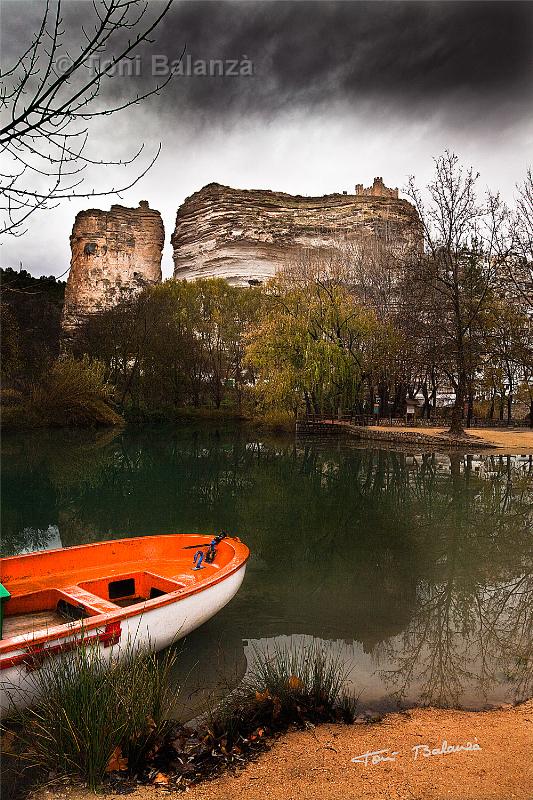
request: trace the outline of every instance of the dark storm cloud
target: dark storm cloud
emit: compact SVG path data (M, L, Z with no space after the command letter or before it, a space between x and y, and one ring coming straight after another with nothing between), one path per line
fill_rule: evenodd
M191 60L241 59L246 55L253 63L254 77L175 77L156 106L157 113L169 112L183 119L231 123L244 112L269 118L285 110L314 110L333 105L357 111L359 103L378 101L386 109L392 107L413 111L448 110L453 119L465 113L470 120L483 119L487 113L521 117L529 113L533 72L533 3L527 2L276 2L177 1L154 35L155 41L143 49L142 75L135 77L117 77L107 82L101 99L126 98L154 83L151 57L161 55L176 60L185 45ZM3 49L18 52L29 31L35 29L43 3L7 1ZM70 0L63 5L67 34L65 49L82 40L80 27L95 18L90 0ZM159 0L151 0L148 13L157 14Z
M269 116L287 108L314 107L332 103L350 106L367 99L408 106L448 104L475 110L499 101L521 104L523 113L529 113L528 102L532 76L533 4L521 2L364 3L272 2L255 3L185 2L174 7L151 50L175 60L184 44L193 59L239 59L246 55L254 64L255 77L177 77L167 91L184 111L206 112L226 117L246 111ZM149 72L150 58L146 57L143 66L144 79Z

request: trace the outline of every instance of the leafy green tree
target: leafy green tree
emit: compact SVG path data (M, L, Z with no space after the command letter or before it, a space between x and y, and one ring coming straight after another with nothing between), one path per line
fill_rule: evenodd
M2 381L4 383L13 381L20 372L21 365L20 354L20 342L21 336L20 329L14 314L10 306L1 302L0 307L2 324L0 340L1 352L0 365Z
M507 413L507 423L511 422L513 414L513 405L517 399L527 407L527 411L531 413L531 399L533 395L533 322L530 315L524 305L519 303L520 297L503 297L495 302L484 332L484 343L485 357L482 368L483 384L489 396L488 418L493 419L496 398L499 398L499 417L503 420L505 408Z
M109 378L116 387L121 403L154 408L212 405L219 409L230 391L240 407L244 391L250 379L244 363L244 333L258 315L261 303L261 293L257 289L232 287L219 278L192 282L170 280L144 290L141 294L89 319L74 346L78 353L88 352L105 362Z
M314 275L302 281L289 272L276 277L268 286L266 311L261 321L249 334L248 359L257 371L256 390L263 405L273 405L296 413L304 406L308 412L338 412L345 408L351 409L362 402L366 380L372 384L372 371L380 363L385 363L390 356L391 342L383 328L378 326L375 314L362 306L352 292L339 280Z
M50 365L59 354L60 344L60 322L64 295L65 283L57 280L53 277L34 278L25 270L6 269L0 269L2 316L2 331L3 363L3 378L16 386L24 388L47 371Z

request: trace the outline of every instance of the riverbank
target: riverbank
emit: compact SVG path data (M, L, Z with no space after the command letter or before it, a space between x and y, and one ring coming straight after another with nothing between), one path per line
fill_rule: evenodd
M99 407L98 413L89 419L71 420L67 423L62 419L57 420L51 419L39 410L29 409L19 393L5 391L0 393L0 417L2 430L7 432L31 430L47 428L56 430L60 428L74 430L86 428L101 429L112 427L121 428L127 426L136 427L153 427L175 425L204 425L208 426L234 424L242 425L261 431L277 433L294 433L294 416L288 413L272 411L259 415L230 408L187 407L172 409L156 409L152 410L127 408L117 411L107 406L105 416L100 413L103 407Z
M410 428L395 426L369 427L346 425L346 431L353 437L361 440L389 442L400 445L405 445L425 448L429 446L439 449L459 448L465 450L477 449L485 452L496 451L500 454L533 454L533 429L527 428L473 428L466 430L464 436L451 436L444 427Z
M356 725L326 724L288 733L274 741L271 748L236 774L225 773L222 777L190 787L187 795L192 800L269 800L273 797L283 800L336 800L352 798L359 800L501 800L530 800L533 795L533 699L519 706L476 712L430 709L416 709L388 715L379 723ZM33 800L90 800L95 795L80 787L63 787L37 792ZM159 785L139 787L129 795L133 800L156 800L168 794L162 775ZM383 751L382 755L396 760L372 764L372 756L365 759L364 753ZM442 753L444 740L448 747L471 743L476 748ZM425 746L437 752L428 756ZM361 756L357 764L351 760ZM110 798L118 796L108 792Z

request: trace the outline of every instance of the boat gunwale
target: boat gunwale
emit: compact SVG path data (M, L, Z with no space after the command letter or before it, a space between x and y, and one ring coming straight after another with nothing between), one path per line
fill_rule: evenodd
M234 554L230 561L211 576L191 586L182 587L159 597L145 600L137 604L124 607L117 607L116 611L109 611L74 621L0 640L0 655L55 640L74 636L78 633L94 630L108 624L148 613L170 604L184 600L188 597L210 588L225 580L245 566L250 556L249 548L237 537L227 537L224 541L233 548ZM115 544L143 540L169 539L177 537L206 538L210 541L212 536L208 534L162 534L153 536L127 537L82 545L75 545L48 551L35 551L17 556L10 556L0 559L1 564L34 557L38 554L78 550L82 550L107 544ZM209 542L198 542L199 547Z

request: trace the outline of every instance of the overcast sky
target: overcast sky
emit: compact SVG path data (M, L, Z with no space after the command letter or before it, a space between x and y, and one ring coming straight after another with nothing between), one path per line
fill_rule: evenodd
M128 156L144 141L149 154L162 142L162 153L147 177L121 197L68 203L55 210L34 215L24 238L4 238L0 252L2 266L23 266L35 275L65 273L70 261L69 237L77 210L94 206L107 208L114 202L136 206L141 198L162 212L166 233L163 267L164 277L172 273L170 238L178 206L192 193L211 181L242 188L266 188L313 196L348 189L382 175L386 185L403 187L410 173L423 185L430 178L433 157L448 147L481 173L480 185L498 189L512 202L514 184L522 179L533 154L532 85L533 3L523 2L259 2L210 2L176 2L144 55L136 77L117 77L106 84L104 102L130 97L152 84L152 56L176 60L185 46L190 59L182 62L182 72L197 60L223 59L241 62L237 69L254 75L199 76L177 75L160 96L96 123L91 129L90 150L99 159ZM2 0L2 47L4 63L24 48L42 10L41 0ZM92 4L82 0L66 2L65 27L70 50L81 40L81 23L90 20ZM130 180L133 175L110 168L88 174L88 185L98 189ZM157 11L157 2L150 2L150 12Z

